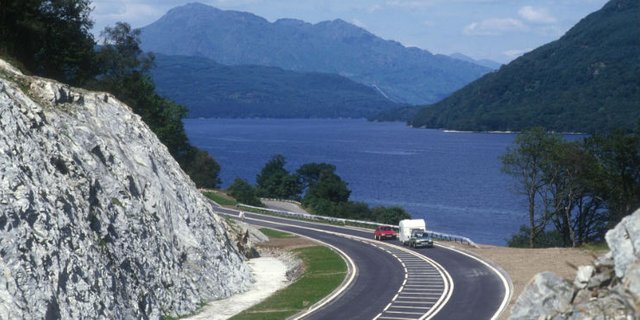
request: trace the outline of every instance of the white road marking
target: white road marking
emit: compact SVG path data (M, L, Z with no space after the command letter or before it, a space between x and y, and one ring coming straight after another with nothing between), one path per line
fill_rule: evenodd
M424 303L430 301L436 300L426 313L422 314L419 320L425 320L433 318L446 304L451 297L454 287L453 280L447 271L439 264L435 261L414 251L399 246L368 239L315 228L253 218L247 218L247 220L255 220L262 221L273 224L293 227L311 230L334 235L366 243L389 253L398 259L404 268L405 275L405 279L400 289L392 301L384 310L394 307L394 302L411 304L414 302L405 302L398 299L399 293L406 287L425 287L433 284L426 284L430 281L439 278L427 277L408 277L409 273L419 271L410 269L421 269L421 266L414 262L422 261L427 262L431 268L423 274L439 274L443 284L438 287L431 287L433 291L442 290L442 294L438 297L422 297L426 300L417 303ZM313 309L293 319L299 319L305 316L330 302L342 293L349 285L345 285L339 291L322 301L322 305L312 307ZM383 316L384 311L373 319L400 319L398 318L391 318ZM497 272L506 283L506 281L499 272L484 262L472 256L471 257L482 262ZM501 307L494 317L495 318L506 305L507 298ZM352 282L358 269L354 269L349 284ZM469 256L471 256L455 249L446 248ZM401 253L394 253L386 248L391 248ZM347 255L342 252L353 264L355 268L355 264ZM327 226L325 224L313 223L308 224ZM422 268L426 269L423 263ZM414 318L405 318L410 319L414 320ZM279 218L286 220L286 218Z

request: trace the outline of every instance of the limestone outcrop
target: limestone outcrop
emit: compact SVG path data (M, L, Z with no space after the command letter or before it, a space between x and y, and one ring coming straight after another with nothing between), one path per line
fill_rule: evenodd
M193 312L204 302L221 298L246 290L252 281L250 272L221 219L148 127L125 105L109 94L76 89L54 81L23 75L0 59L0 319L157 319L163 316L178 316Z
M607 232L605 237L611 252L598 258L589 266L580 266L577 271L575 279L571 282L563 279L552 273L547 272L538 274L527 286L512 309L510 319L605 319L609 320L622 319L627 320L640 319L640 209L625 218L613 229Z

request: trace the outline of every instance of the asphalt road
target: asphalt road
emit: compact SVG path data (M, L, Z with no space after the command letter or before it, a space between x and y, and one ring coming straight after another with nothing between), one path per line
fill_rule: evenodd
M354 280L339 297L327 305L304 317L304 319L458 319L492 319L501 307L508 289L503 280L496 271L486 264L463 253L439 246L433 248L411 249L404 247L397 241L372 241L374 232L355 228L347 228L254 214L246 212L247 223L274 228L295 233L322 241L339 249L352 259L357 271ZM237 211L223 208L216 209L230 215L237 215Z

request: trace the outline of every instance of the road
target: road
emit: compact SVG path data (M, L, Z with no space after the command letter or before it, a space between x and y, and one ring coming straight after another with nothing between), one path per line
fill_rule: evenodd
M350 258L353 268L353 280L339 296L317 310L303 316L303 319L431 319L488 319L497 318L499 312L507 302L509 286L499 272L487 264L462 252L439 246L433 248L411 249L404 247L397 241L373 241L372 231L355 228L341 227L256 214L245 212L247 222L259 226L275 228L315 239L334 247ZM218 207L216 210L227 215L237 216L237 211Z

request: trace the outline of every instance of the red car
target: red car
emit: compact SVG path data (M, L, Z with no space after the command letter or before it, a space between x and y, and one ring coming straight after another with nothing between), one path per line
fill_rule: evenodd
M376 240L391 239L395 239L397 238L397 234L395 230L392 227L388 226L379 226L375 229L374 233L374 237Z

